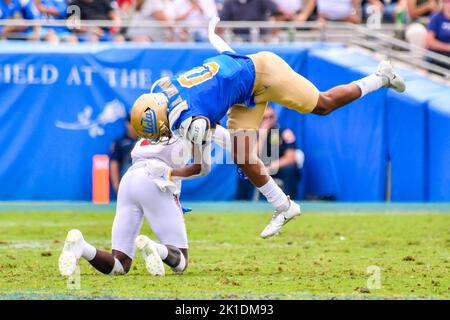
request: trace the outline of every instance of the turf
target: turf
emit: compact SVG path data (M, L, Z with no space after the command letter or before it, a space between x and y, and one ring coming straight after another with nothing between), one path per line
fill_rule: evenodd
M114 299L205 298L337 299L450 298L450 213L403 213L399 214L363 213L309 213L289 223L281 235L264 241L257 236L268 221L270 213L192 213L186 216L190 245L189 269L183 275L177 275L167 268L165 278L155 278L146 273L142 258L138 254L128 275L117 277L106 276L97 272L85 261L81 261L80 289L67 288L68 279L59 275L57 261L67 230L79 227L87 240L101 248L108 250L113 212L1 212L0 220L0 299L45 299L110 298ZM367 288L369 275L366 271L369 266L379 266L381 274L381 289ZM144 226L143 232L151 235L149 228Z

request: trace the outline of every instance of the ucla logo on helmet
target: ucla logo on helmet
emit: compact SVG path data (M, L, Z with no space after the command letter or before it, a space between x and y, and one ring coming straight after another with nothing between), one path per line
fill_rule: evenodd
M154 110L150 109L146 112L145 111L145 116L142 120L142 126L143 132L149 134L153 134L157 133L157 129L156 114Z

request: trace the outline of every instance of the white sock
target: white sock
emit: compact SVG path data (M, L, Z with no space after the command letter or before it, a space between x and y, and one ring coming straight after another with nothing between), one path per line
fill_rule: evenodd
M165 260L167 258L168 254L168 248L166 246L156 242L154 242L157 251L162 260Z
M267 199L270 204L279 212L288 210L290 205L289 199L279 186L276 183L271 177L270 180L264 185L258 188L258 189Z
M171 269L175 272L183 272L186 266L186 261L184 256L182 252L180 252L180 263L175 267Z
M116 258L114 258L114 264L113 268L109 274L110 275L120 275L125 274L124 268L123 267L120 261Z
M371 74L371 75L353 82L352 83L357 85L361 90L362 94L361 93L361 97L365 96L367 94L377 90L383 87L388 84L388 80L385 77L379 76L375 74Z
M96 248L84 240L82 255L80 255L88 261L90 261L94 259L96 255Z

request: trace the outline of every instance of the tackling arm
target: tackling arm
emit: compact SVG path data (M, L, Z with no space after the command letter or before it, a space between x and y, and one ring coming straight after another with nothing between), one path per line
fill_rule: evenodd
M186 180L193 179L205 176L211 171L211 141L206 141L203 145L199 145L193 144L193 152L194 164L189 165L181 169L185 175L182 180Z
M211 140L207 140L204 144L193 144L194 158L195 164L189 165L184 168L186 172L191 174L184 176L185 180L187 178L191 179L200 177L205 176L211 171L211 153L212 145ZM226 150L231 152L231 140L229 131L220 125L216 125L213 131L212 136L212 140L222 148ZM198 164L199 157L201 157L200 162L202 164ZM179 175L174 173L173 173L173 175Z

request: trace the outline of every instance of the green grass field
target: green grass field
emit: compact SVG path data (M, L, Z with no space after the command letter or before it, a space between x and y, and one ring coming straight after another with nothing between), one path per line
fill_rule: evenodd
M217 213L195 212L186 216L190 245L190 266L184 274L177 275L167 268L166 277L156 278L147 274L139 253L128 275L116 277L102 275L90 267L86 261L81 262L80 290L67 288L67 279L59 275L57 261L67 230L79 227L87 240L100 248L110 249L110 234L113 212L61 212L49 211L17 212L0 212L0 299L41 299L114 298L118 299L203 298L346 299L421 298L450 298L450 213L307 213L287 225L281 235L264 241L257 236L271 217L269 213ZM367 281L370 276L366 271L369 266L379 266L381 289L369 288ZM149 228L145 225L143 232L151 235Z

